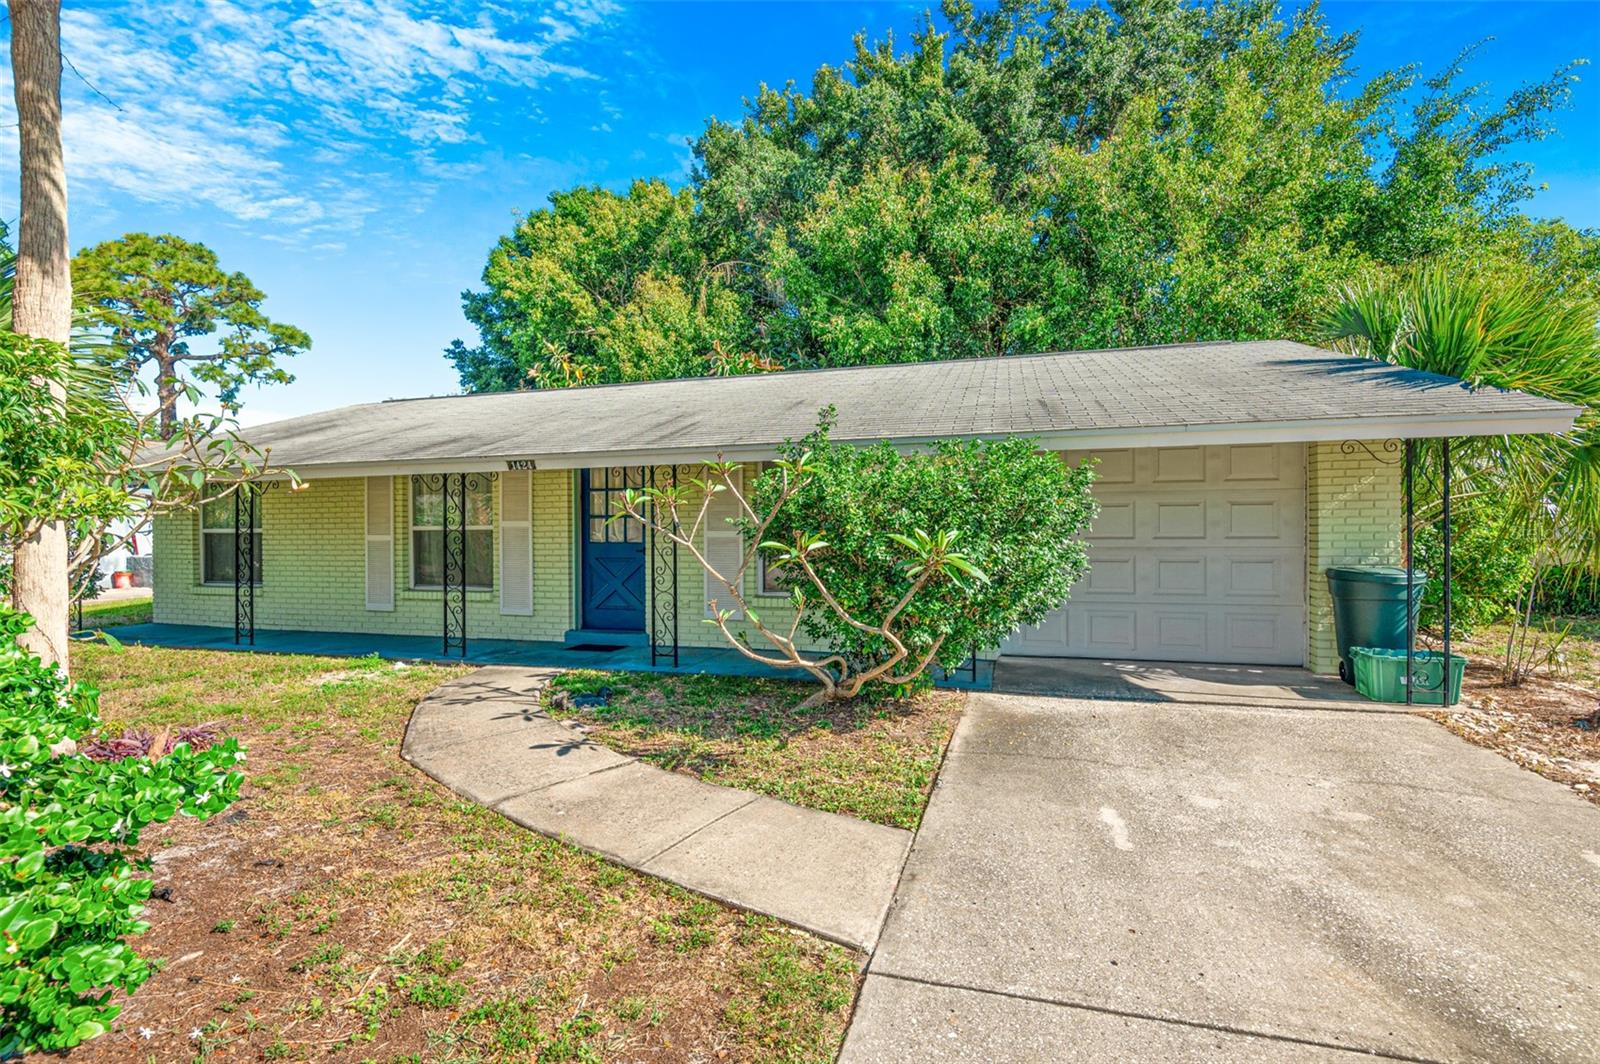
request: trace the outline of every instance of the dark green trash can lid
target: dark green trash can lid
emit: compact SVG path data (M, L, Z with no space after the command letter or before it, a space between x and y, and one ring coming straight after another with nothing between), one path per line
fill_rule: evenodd
M1407 571L1404 567L1392 566L1363 565L1359 566L1335 566L1327 569L1326 574L1330 577L1357 582L1388 584L1405 584L1407 577ZM1426 574L1416 570L1414 578L1416 583L1422 583L1427 579Z

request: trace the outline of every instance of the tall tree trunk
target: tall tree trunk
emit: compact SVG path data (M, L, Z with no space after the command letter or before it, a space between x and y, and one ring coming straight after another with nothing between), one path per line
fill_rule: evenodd
M12 66L20 136L21 206L13 301L13 329L16 333L67 344L71 326L70 251L67 230L66 176L61 138L61 102L60 6L58 0L10 0ZM34 616L37 625L23 637L23 643L45 660L67 668L69 597L67 524L51 520L14 546L12 604ZM52 387L55 401L65 403L65 390Z
M176 432L176 407L178 396L178 383L176 362L164 353L167 347L166 341L158 341L157 368L157 391L159 414L158 429L161 440L170 440Z

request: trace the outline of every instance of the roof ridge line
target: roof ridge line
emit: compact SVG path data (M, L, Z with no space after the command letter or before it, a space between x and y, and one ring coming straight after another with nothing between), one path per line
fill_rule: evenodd
M993 363L1076 356L1268 343L1298 343L1291 340L1255 340L1239 341L1220 339L1120 347L1034 352L1006 355L988 355L949 359L910 360L895 362L858 364L845 366L812 366L759 373L692 376L574 386L570 388L537 388L490 391L466 391L449 394L390 398L360 405L373 405L551 392L573 391L592 392L600 390L686 382L707 383L755 378L888 369L894 367Z

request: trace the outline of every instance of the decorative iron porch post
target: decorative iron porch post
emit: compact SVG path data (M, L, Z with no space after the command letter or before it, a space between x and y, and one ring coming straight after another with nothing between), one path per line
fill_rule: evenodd
M443 566L441 575L442 605L442 651L448 656L454 648L464 658L466 654L467 635L466 562L467 474L440 474Z
M674 668L679 667L678 592L678 545L671 537L658 535L652 524L647 524L649 564L651 589L650 624L651 664L656 665L669 658ZM656 489L661 481L661 467L651 465L647 470L649 488ZM677 466L665 467L666 490L677 490ZM652 522L657 515L651 512Z
M234 641L237 646L246 643L254 647L255 637L255 529L257 525L257 504L258 488L254 483L246 482L235 490L233 499L234 577Z
M1415 441L1409 438L1404 441L1404 469L1403 473L1405 518L1404 547L1404 563L1406 567L1406 705L1411 705L1414 699L1415 655L1415 639L1417 620L1414 590L1414 475Z
M1442 567L1443 575L1442 598L1443 620L1441 695L1441 704L1447 706L1454 705L1451 659L1452 595L1452 535L1451 502L1452 478L1450 443L1449 437L1441 440L1442 468Z

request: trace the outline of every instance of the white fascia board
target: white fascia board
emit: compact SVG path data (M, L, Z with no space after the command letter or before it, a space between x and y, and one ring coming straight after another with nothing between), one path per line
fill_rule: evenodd
M1357 417L1230 424L1210 424L1032 434L1046 450L1061 450L1338 441L1349 439L1419 439L1569 433L1580 410L1574 406L1547 409L1474 416ZM727 461L767 461L779 455L776 444L750 444L720 448L683 448L447 459L429 459L323 464L291 468L303 480L450 472L498 472L510 469L567 470L604 466L694 464L720 457ZM946 437L904 438L893 441L898 450L908 451L923 448L942 439L997 439L1009 434L990 433ZM878 439L840 439L836 442L873 445Z

